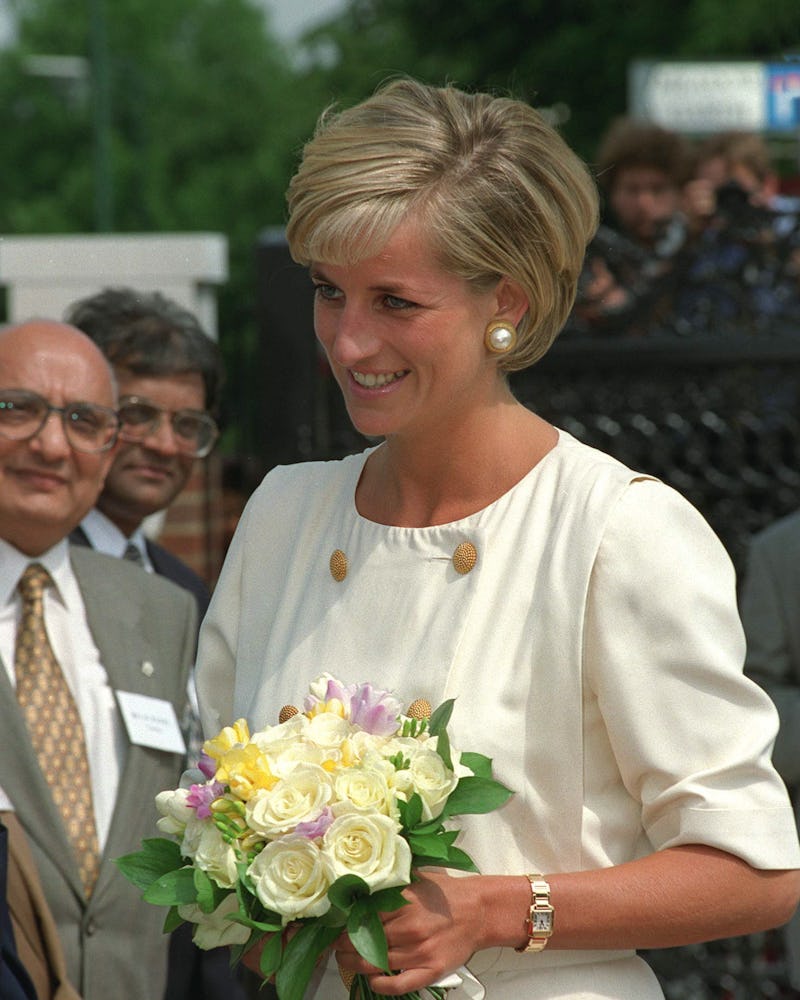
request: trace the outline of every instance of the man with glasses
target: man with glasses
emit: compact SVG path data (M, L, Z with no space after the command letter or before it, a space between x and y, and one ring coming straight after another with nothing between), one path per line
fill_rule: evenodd
M33 940L41 928L22 890L38 878L60 939L68 979L85 1000L151 1000L164 994L168 940L162 933L163 916L141 902L139 892L122 877L114 862L153 834L158 817L153 798L178 780L184 764L178 721L196 643L197 614L194 600L185 591L122 560L68 544L69 533L93 505L115 457L119 428L113 374L101 351L79 330L61 323L38 319L0 331L0 740L0 822L7 826L12 811L26 836L33 862L10 855L19 877L9 875L9 906L17 942ZM47 970L54 966L44 962L45 984L55 986ZM138 723L143 708L153 727Z
M85 332L112 363L119 387L120 443L96 505L70 539L116 556L126 556L194 593L201 620L210 599L206 585L192 569L158 543L146 537L141 527L146 517L165 511L187 484L196 460L210 454L219 434L214 416L222 377L222 362L218 347L203 330L194 315L159 293L147 293L125 288L109 288L69 306L65 320Z

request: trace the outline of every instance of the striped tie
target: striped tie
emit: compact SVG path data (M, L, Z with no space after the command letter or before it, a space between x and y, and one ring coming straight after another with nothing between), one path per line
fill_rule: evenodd
M75 701L50 644L45 627L43 605L43 589L53 583L48 572L40 563L28 565L17 586L22 598L22 614L15 645L16 692L42 772L50 788L74 851L87 897L92 894L99 868L99 849L95 825L89 769L83 729Z

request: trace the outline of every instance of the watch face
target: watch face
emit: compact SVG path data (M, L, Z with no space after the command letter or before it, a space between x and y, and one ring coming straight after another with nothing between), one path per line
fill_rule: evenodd
M552 929L552 912L545 912L535 911L533 915L533 923L532 921L533 930L538 932L549 931Z

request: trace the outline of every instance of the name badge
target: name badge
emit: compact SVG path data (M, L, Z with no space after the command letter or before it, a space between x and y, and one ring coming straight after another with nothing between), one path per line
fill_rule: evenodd
M117 691L116 696L129 739L134 744L174 753L186 753L186 747L173 704L167 700L131 692Z

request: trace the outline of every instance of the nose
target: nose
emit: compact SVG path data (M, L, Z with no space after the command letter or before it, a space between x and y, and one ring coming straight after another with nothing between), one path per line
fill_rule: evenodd
M171 457L180 453L177 438L169 414L161 413L160 418L147 436L141 439L141 445L146 449L162 455Z
M43 425L38 432L30 441L31 446L36 450L48 461L56 461L62 459L70 454L72 450L71 446L66 436L61 414L52 410L47 416Z
M374 330L374 321L364 310L354 308L346 304L332 321L329 328L320 338L332 363L347 368L354 367L360 362L374 354L379 346L379 339ZM329 321L327 317L323 326L328 327Z

